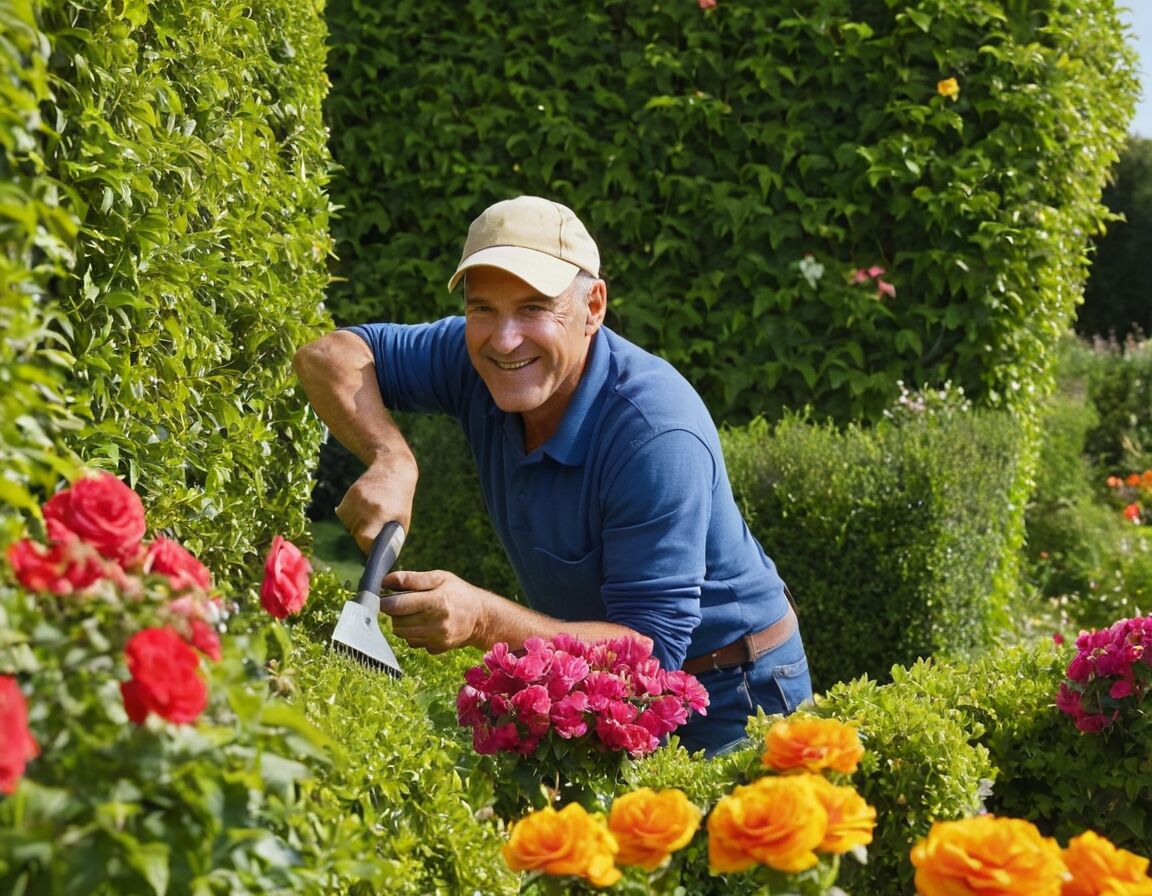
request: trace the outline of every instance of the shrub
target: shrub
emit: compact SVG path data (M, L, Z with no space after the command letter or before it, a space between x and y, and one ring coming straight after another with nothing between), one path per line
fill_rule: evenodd
M1021 461L1021 426L1002 412L958 411L917 414L873 431L853 426L842 432L789 417L771 430L763 423L724 432L724 443L734 490L746 507L752 528L796 596L816 690L863 674L884 681L892 665L909 665L919 657L975 655L990 645L1003 622L1003 604L1015 572L1010 562L1019 534L1021 502L1014 497ZM990 520L1008 520L1006 525L992 526Z
M1086 270L1087 239L1107 214L1098 197L1123 144L1137 91L1133 58L1112 2L1087 5L1066 0L1000 5L819 0L797 15L791 3L732 0L705 11L689 0L641 8L625 2L442 5L403 0L381 7L336 0L329 2L332 152L342 168L333 183L338 254L330 306L339 321L426 319L457 311L457 299L443 291L470 220L493 201L524 192L553 196L577 210L600 243L620 332L671 360L700 388L717 417L733 424L811 404L818 415L847 420L876 417L895 398L895 380L933 387L951 379L980 404L1027 406L1043 383L1053 345L1069 324ZM960 92L941 93L939 83L955 77ZM897 294L880 293L873 266Z
M60 474L32 476L58 454L79 456L87 464L113 469L146 489L157 525L170 529L218 569L241 575L274 531L300 532L317 429L292 378L289 359L294 347L326 324L321 303L329 245L325 183L329 163L321 115L325 31L316 5L271 0L225 9L210 0L165 0L122 10L94 0L53 0L36 4L35 26L25 3L3 16L14 24L16 61L26 72L4 82L15 103L4 114L5 169L28 204L16 227L3 229L5 322L19 338L0 357L14 379L14 398L33 395L26 414L3 423L5 454L17 456L35 498ZM62 405L84 423L65 431L54 425Z
M1102 478L1114 474L1119 475L1152 468L1152 342L1129 339L1123 345L1100 341L1095 344L1097 363L1093 366L1088 385L1088 397L1099 416L1099 423L1086 434L1085 449Z

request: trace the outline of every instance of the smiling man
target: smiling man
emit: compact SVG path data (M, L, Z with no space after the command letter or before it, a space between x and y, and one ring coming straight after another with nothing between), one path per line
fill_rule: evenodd
M310 401L336 438L363 461L367 469L347 492L336 513L365 551L389 519L408 527L418 475L416 462L390 410L445 413L459 421L475 458L486 508L524 593L526 605L471 585L448 571L394 571L384 579L385 587L401 592L381 599L397 635L433 654L461 646L522 645L526 638L566 632L588 640L625 635L645 636L665 668L682 668L696 675L711 695L707 716L693 718L677 732L685 747L715 755L742 742L748 717L760 706L768 713L789 713L812 695L806 657L788 592L770 559L749 531L733 499L715 426L697 393L669 364L623 339L603 325L607 296L597 245L571 209L542 197L522 196L492 205L472 223L449 290L463 286L465 315L419 325L371 324L336 331L298 350L294 364Z

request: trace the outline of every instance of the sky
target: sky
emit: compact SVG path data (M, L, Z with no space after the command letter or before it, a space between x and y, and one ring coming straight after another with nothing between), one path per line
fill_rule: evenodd
M1152 2L1148 0L1122 0L1120 13L1122 19L1132 27L1129 38L1139 56L1139 74L1141 81L1143 95L1138 102L1136 113L1129 130L1142 138L1152 138Z

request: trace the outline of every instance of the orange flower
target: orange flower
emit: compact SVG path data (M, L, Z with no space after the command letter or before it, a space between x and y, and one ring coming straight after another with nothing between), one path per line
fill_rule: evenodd
M765 737L766 749L762 758L762 764L777 771L786 772L818 772L829 769L849 774L855 771L864 749L860 742L856 727L836 720L793 715L772 725Z
M1106 482L1108 487L1113 488L1119 488L1125 483L1119 476L1108 476Z
M1141 482L1141 475L1137 473L1131 473L1126 479L1126 484L1130 486L1139 486Z
M556 876L569 875L584 878L597 887L612 886L622 875L615 865L614 857L618 849L615 839L599 819L588 814L580 804L571 803L558 812L550 806L528 815L511 826L508 842L502 846L503 857L512 871L535 871Z
M608 827L620 846L616 861L622 865L637 865L649 871L654 870L667 860L671 853L684 847L692 839L700 824L701 810L676 788L657 792L647 788L641 788L617 798L613 803L608 818Z
M940 95L951 98L954 102L956 100L960 91L957 79L953 77L939 81L937 84L937 90Z
M1134 882L1118 881L1113 881L1107 891L1104 892L1104 896L1152 896L1152 879L1145 879L1143 880Z
M1140 487L1144 489L1152 489L1152 469L1144 471L1140 478Z
M709 864L713 873L739 872L761 863L781 871L792 873L803 871L817 864L818 858L815 852L824 838L828 816L816 793L808 776L762 777L751 784L738 787L717 802L708 819Z
M919 896L1013 896L1024 893L1034 896L1061 896L1061 883L1067 871L1058 845L1052 838L1043 838L1033 824L1021 819L983 815L954 821L935 822L926 837L919 840L911 851L911 860L916 869L915 882Z
M1062 855L1072 877L1064 883L1061 896L1111 896L1120 892L1127 894L1143 893L1152 895L1152 880L1146 875L1150 860L1114 846L1111 842L1092 831L1088 831L1070 840ZM1117 890L1119 884L1134 886Z
M854 788L847 786L836 786L820 775L811 775L811 780L816 794L828 814L828 822L824 837L818 849L822 852L838 854L847 852L857 847L864 846L871 842L876 819L876 810L867 803Z

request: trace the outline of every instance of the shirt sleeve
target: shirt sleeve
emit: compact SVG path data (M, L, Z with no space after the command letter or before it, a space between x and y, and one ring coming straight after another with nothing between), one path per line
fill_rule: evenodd
M346 328L365 340L372 351L378 383L385 406L391 410L446 413L458 416L470 393L474 378L465 343L463 317L450 317L429 324L406 325L386 323L370 323Z
M631 628L653 639L654 653L665 669L679 669L685 659L693 634L701 619L700 596L706 573L706 543L717 465L707 445L696 435L683 429L661 432L630 453L606 487L603 538L604 555L602 596L608 620Z

